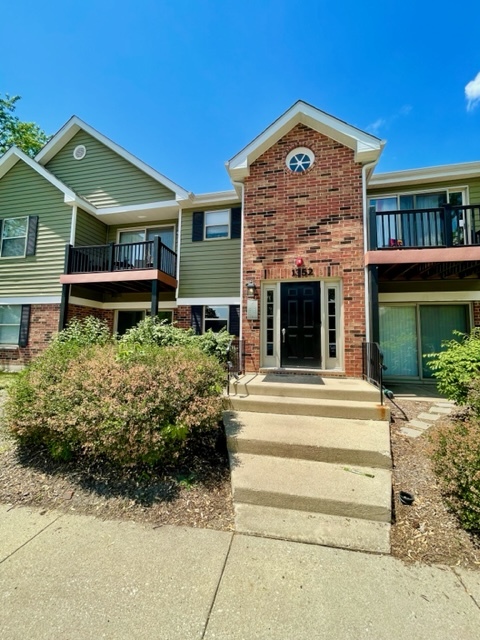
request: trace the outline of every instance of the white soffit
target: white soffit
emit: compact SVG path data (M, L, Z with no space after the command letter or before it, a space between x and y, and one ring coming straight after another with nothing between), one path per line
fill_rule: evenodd
M443 182L450 180L459 180L476 176L480 176L480 162L471 162L447 165L443 165L384 173L374 174L368 184L369 188L376 188L412 184L412 185L438 181Z
M316 131L352 149L355 153L355 161L363 164L377 161L385 142L302 101L298 101L279 118L229 161L226 164L232 180L241 180L249 174L249 166L268 149L298 124L303 124Z
M68 122L62 127L42 149L35 158L37 162L43 165L47 164L81 129L113 151L128 162L146 174L172 191L176 194L176 199L180 201L189 199L190 193L142 161L119 145L108 138L86 123L76 116L72 116Z

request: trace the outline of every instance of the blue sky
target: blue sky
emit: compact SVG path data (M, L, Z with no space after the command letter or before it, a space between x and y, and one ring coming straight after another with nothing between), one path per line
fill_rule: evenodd
M223 164L299 98L388 141L378 171L389 171L430 165L480 160L480 74L480 46L479 41L480 1L464 0L458 3L426 0L369 0L357 1L227 0L17 0L2 5L0 76L0 92L23 96L16 113L23 119L35 121L50 134L55 132L74 113L188 190L198 193L231 188Z

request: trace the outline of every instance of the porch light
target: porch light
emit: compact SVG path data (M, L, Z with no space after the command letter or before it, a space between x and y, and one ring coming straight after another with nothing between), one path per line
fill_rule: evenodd
M247 294L247 298L252 299L256 297L256 286L254 282L250 281L246 283Z

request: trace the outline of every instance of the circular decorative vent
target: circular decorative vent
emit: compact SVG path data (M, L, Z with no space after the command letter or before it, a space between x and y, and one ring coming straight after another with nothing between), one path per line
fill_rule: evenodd
M302 147L298 147L293 150L287 155L286 162L287 167L293 172L298 173L304 172L310 168L313 165L315 158L313 151L307 148Z
M78 160L82 160L86 155L87 149L86 151L86 147L83 145L78 145L74 148L73 155L74 159Z

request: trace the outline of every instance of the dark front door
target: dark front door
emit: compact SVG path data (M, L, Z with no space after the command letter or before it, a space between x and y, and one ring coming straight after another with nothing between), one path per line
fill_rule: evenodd
M320 338L320 282L298 283L281 283L281 365L285 367L295 367L316 368L320 367L321 361Z

